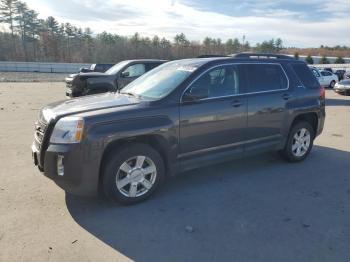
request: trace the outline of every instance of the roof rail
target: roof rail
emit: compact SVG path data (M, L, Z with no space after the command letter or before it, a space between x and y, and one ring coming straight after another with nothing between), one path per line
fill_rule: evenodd
M231 56L235 58L240 58L265 59L281 59L290 60L294 60L294 58L290 56L277 54L265 53L252 53L246 52L248 53L243 52L245 53L232 54Z
M230 57L226 55L200 55L195 58L205 58L220 57Z

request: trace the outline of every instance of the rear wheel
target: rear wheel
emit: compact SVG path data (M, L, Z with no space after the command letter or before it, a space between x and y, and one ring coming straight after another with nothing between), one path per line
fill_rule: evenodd
M335 88L334 87L336 83L333 79L330 83L329 87L331 88Z
M303 121L295 124L292 128L289 134L285 148L281 152L283 157L290 162L296 162L304 160L310 152L312 148L313 144L314 136L315 136L314 131L311 125L307 121Z
M108 157L103 170L103 188L107 197L123 204L131 204L143 201L153 194L157 188L161 185L165 177L165 170L163 161L158 152L151 147L145 144L135 143L121 148L116 151L112 151Z

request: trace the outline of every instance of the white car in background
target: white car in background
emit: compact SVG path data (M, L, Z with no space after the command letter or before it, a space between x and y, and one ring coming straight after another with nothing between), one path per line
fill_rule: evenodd
M311 70L319 82L322 87L327 87L334 88L335 84L340 81L339 80L337 75L325 70L320 70L315 67L310 67Z

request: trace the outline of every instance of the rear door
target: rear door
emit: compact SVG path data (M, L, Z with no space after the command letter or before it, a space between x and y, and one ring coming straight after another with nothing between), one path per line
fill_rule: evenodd
M244 65L248 76L248 88L247 92L248 106L248 120L247 124L245 149L247 153L252 152L256 152L260 149L263 151L268 149L272 149L278 146L282 141L282 128L287 118L287 105L289 101L294 98L289 87L289 81L285 72L281 65L277 63L259 64L248 64Z

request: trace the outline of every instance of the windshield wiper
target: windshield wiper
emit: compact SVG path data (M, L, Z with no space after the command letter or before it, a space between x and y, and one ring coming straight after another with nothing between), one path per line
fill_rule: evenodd
M120 92L120 94L124 94L138 98L139 98L141 97L137 94L130 92Z

